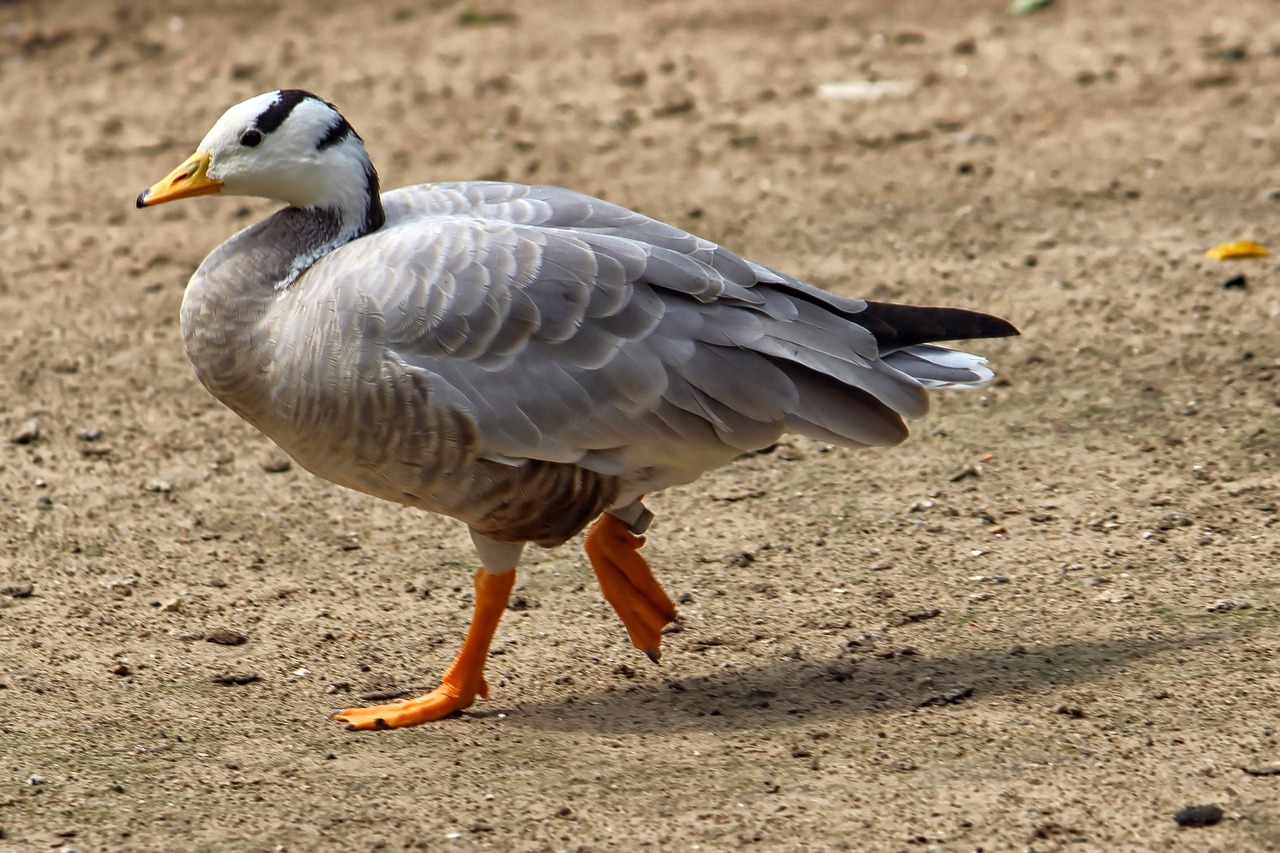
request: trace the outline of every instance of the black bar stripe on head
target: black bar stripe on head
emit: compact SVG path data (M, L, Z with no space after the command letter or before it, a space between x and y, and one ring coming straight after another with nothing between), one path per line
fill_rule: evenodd
M331 125L323 137L317 142L316 146L317 150L321 150L341 142L348 136L354 132L353 128L345 118L339 115L337 121Z
M257 117L255 124L256 128L264 133L271 133L280 127L297 105L308 99L318 99L310 93L302 90L290 89L280 91L279 95L273 103Z
M366 188L368 199L365 220L362 233L367 234L380 228L385 222L386 218L385 211L381 203L379 180L376 170L370 162L365 167Z

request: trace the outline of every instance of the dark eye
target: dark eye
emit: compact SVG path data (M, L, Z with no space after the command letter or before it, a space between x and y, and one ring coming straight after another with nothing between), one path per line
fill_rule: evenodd
M243 146L252 148L257 146L262 142L263 137L260 131L251 128L243 133L240 138L240 142Z

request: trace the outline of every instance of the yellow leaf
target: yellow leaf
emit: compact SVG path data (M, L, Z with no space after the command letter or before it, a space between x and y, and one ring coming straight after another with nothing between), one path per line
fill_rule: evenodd
M1207 257L1217 260L1265 256L1269 254L1269 249L1255 242L1247 240L1241 240L1216 246L1204 252Z

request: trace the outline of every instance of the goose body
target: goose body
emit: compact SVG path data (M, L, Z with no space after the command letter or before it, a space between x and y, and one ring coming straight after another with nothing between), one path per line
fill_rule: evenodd
M640 496L683 483L792 432L847 446L893 445L907 437L904 420L925 414L928 388L983 384L992 377L982 358L934 342L1017 334L1006 321L973 311L884 304L836 296L642 214L570 190L493 182L438 183L381 192L362 140L334 107L306 92L284 89L231 107L185 164L138 197L139 207L210 192L262 195L289 205L234 236L207 256L187 285L181 313L182 340L199 378L214 396L275 441L303 467L340 485L461 520L469 526L481 559L475 624L492 635L479 594L506 599L523 544L559 545L599 518L586 544L604 590L638 645L656 659L660 629L675 611L635 550L648 516ZM484 693L483 658L469 642L436 692L404 704L337 712L356 728L411 724L451 713Z

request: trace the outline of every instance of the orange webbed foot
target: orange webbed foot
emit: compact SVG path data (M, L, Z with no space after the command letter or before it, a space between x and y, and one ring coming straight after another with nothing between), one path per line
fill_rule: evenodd
M488 694L487 684L481 679L478 689L467 690L445 684L426 694L401 701L365 707L341 709L330 714L330 718L345 723L347 731L366 730L378 730L410 726L442 719L470 707L477 697L486 698Z
M427 694L402 701L361 708L348 708L333 712L329 718L347 723L347 730L376 730L403 727L438 720L470 707L478 697L487 699L488 687L483 674L490 644L506 606L515 580L515 570L497 573L481 569L475 576L475 612L461 650L442 678L441 685Z
M595 571L605 597L613 607L626 627L633 644L655 662L659 661L662 628L678 619L673 602L654 577L648 564L638 552L645 540L631 532L623 521L607 513L600 516L589 528L585 540L585 549Z

